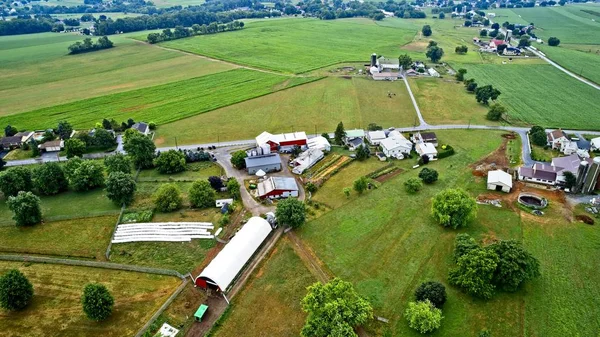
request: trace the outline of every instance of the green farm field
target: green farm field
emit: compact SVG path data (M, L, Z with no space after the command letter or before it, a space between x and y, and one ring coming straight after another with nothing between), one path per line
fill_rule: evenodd
M597 259L591 252L595 247L592 243L600 233L596 227L571 222L568 217L569 209L555 203L547 211L547 216L538 218L512 210L505 200L502 208L479 205L477 218L465 229L457 230L445 229L435 223L429 213L431 196L446 187L463 187L474 196L484 193L496 193L485 190L485 180L472 175L468 166L494 150L502 143L501 132L468 130L435 131L440 142L452 144L457 154L427 165L440 173L440 178L434 185L426 185L416 195L409 195L402 185L408 178L417 176L419 170L411 170L414 160L401 161L397 163L405 172L385 182L379 187L309 222L298 233L335 275L354 283L360 293L372 302L376 315L390 319L389 325L374 321L365 327L372 335L419 336L417 332L409 328L403 316L407 303L413 299L413 291L422 281L433 280L445 283L449 297L443 309L444 320L436 336L476 336L482 329L488 329L495 336L565 336L576 330L581 336L593 335L600 325L594 316L598 290L593 287L580 286L583 282L592 284L600 280L592 271ZM479 240L495 238L520 240L540 260L542 276L526 285L515 293L498 292L490 301L476 300L446 283L448 272L453 265L451 254L456 233L468 233ZM588 298L589 302L579 305L581 298ZM561 261L556 266L553 261Z
M41 109L15 115L0 117L0 124L9 124L31 129L44 128L55 125L60 121L66 119L76 128L93 127L95 123L105 118L114 118L118 120L124 120L129 119L151 121L161 124L181 119L253 98L305 82L311 81L316 78L295 78L291 79L285 76L264 73L243 69L235 69L230 71L193 78L176 82L88 99Z
M13 225L6 225L0 226L0 251L4 253L37 254L66 256L83 258L104 259L105 251L110 241L111 235L117 220L117 215L107 216L82 218L49 222L29 227L17 227Z
M22 311L8 312L0 309L0 324L3 330L2 335L7 337L28 336L36 337L47 336L101 336L105 337L130 336L134 335L180 284L180 279L172 277L93 268L42 264L27 264L1 261L0 266L0 275L11 269L17 268L29 278L34 288L34 295L29 306ZM114 312L107 320L100 322L91 321L84 315L81 305L81 294L85 285L94 282L100 283L106 286L115 298Z
M251 22L242 30L220 34L201 36L162 43L162 46L200 54L240 64L289 73L302 73L339 63L357 61L367 61L373 52L391 57L397 57L400 47L413 39L417 29L410 29L377 26L371 20L357 19L326 21L311 19L283 19Z
M546 54L547 57L576 74L584 77L596 83L600 83L600 54L596 52L584 51L572 48L568 45L560 45L557 47L536 44L535 46ZM600 48L599 44L596 48Z
M76 55L68 55L67 47L74 42L83 40L83 36L75 34L42 33L0 37L0 62L3 68L3 75L0 79L0 117L88 98L188 79L231 69L234 67L220 62L212 61L175 51L158 48L128 38L128 34L109 36L116 45L111 49ZM42 128L49 127L43 124Z
M550 65L476 65L464 64L458 67L468 69L467 78L474 78L479 85L491 84L502 92L499 101L507 107L512 122L522 123L529 125L536 124L547 127L582 129L600 129L600 121L596 117L599 111L600 103L600 97L597 90L567 75Z
M213 332L212 337L261 336L270 336L287 337L298 336L306 316L301 310L300 302L306 293L306 288L316 281L293 250L288 239L283 237L268 257L260 266L233 301L230 307L222 319L222 324Z
M310 134L327 132L333 132L340 121L344 122L346 129L365 127L372 122L387 127L409 126L415 124L416 114L403 81L390 82L384 81L375 82L365 78L356 78L328 77L321 80L216 110L164 125L158 127L155 139L157 146L175 146L175 136L179 144L190 144L254 138L263 131L278 132L304 131ZM216 126L198 131L198 125L209 125ZM397 94L391 98L388 97L388 91Z

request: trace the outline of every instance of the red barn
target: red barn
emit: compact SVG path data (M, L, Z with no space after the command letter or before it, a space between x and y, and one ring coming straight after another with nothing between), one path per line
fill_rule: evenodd
M291 150L294 146L298 146L302 148L307 146L307 137L305 132L297 132L273 135L268 132L264 132L256 137L256 142L258 147L263 147L263 145L268 144L272 152L273 151L282 150L282 151Z

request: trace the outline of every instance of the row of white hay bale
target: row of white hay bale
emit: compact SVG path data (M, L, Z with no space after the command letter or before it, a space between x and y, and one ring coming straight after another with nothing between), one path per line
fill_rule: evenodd
M214 228L213 223L193 222L168 222L164 223L146 223L124 224L118 225L112 243L140 242L188 242L194 239L212 239L215 237L210 233Z

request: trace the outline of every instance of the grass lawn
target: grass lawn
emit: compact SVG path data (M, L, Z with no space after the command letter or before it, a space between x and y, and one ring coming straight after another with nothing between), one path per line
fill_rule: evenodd
M206 255L207 251L215 245L215 241L206 239L195 239L190 242L144 242L113 244L112 249L111 262L131 264L170 269L176 270L183 274L190 272L198 265L202 262ZM212 222L215 226L215 230L219 227L218 223L222 216L218 208L213 209L193 210L184 210L179 212L167 213L156 213L152 221L155 222L169 222L167 221L180 222L184 221L193 222Z
M486 115L488 110L484 105L477 103L474 95L467 92L463 84L452 81L433 78L416 78L409 81L413 93L426 122L432 124L473 124L496 125L500 123L487 120Z
M261 336L298 336L306 317L301 310L300 302L306 293L306 287L312 284L316 281L303 264L292 248L287 238L282 238L267 260L263 261L260 267L249 280L241 292L236 295L220 326L215 330L213 337Z
M75 127L92 127L103 118L114 118L118 120L124 120L128 119L152 121L161 124L192 116L249 99L268 94L275 91L314 80L314 78L298 78L290 79L285 76L276 75L243 69L236 69L226 72L208 75L166 84L98 97L55 106L0 118L0 124L6 124L17 125L21 128L43 128L49 125L56 125L60 120L67 119Z
M1 261L0 266L0 273L17 268L27 276L33 285L35 293L31 303L25 310L17 312L8 312L0 309L0 323L3 329L3 336L11 337L24 336L133 336L173 292L180 283L179 278L138 273L91 268L42 264L27 264ZM84 314L81 307L81 294L85 285L92 282L104 284L115 298L114 310L110 318L102 322L90 321Z
M536 146L538 145L531 144L531 153L532 159L539 161L550 162L552 161L552 158L556 157L565 156L557 150L548 149L544 149L544 147Z
M3 75L0 79L0 115L4 116L83 99L183 80L231 69L231 65L199 58L195 56L158 48L129 39L130 34L110 36L116 47L106 50L76 55L67 55L69 45L84 38L77 34L42 33L0 37L0 61L3 65ZM16 127L21 128L28 126L30 122ZM53 126L44 124L41 128ZM62 114L61 118L70 117Z
M369 19L356 19L323 21L314 19L286 19L284 20L270 20L250 22L242 30L220 34L200 36L161 43L165 47L179 49L241 64L289 73L301 73L339 63L355 61L367 61L373 52L391 57L397 57L400 47L410 41L416 33L416 29L379 26Z
M118 214L121 209L106 197L104 190L100 187L91 191L85 192L81 192L67 191L54 196L41 196L41 205L43 218L46 222L60 220L114 214ZM8 208L4 199L0 197L0 225L14 225L12 218L13 214Z
M4 252L28 254L56 255L98 259L103 260L106 248L109 243L112 232L118 216L114 215L48 222L29 227L0 226L0 251Z
M186 171L170 175L162 174L155 169L149 169L140 171L137 181L142 182L174 181L183 180L187 181L204 180L211 176L221 176L222 169L218 164L208 161L206 162L199 162L186 164Z
M252 139L265 130L274 133L280 132L305 131L310 134L327 132L333 132L339 122L343 121L346 129L357 128L365 128L368 124L373 122L385 127L394 126L409 126L415 123L416 115L405 86L401 81L391 82L386 81L375 82L366 78L356 78L348 79L336 77L328 77L321 80L268 95L157 127L155 141L158 146L175 146L175 136L179 144L189 144L243 139ZM203 128L201 133L198 128L203 125L215 126ZM397 94L391 98L388 97L388 91Z
M301 229L300 235L337 276L353 282L361 294L369 299L374 306L376 315L390 319L389 325L373 322L366 327L375 335L381 335L389 330L390 335L405 336L418 336L416 332L409 328L402 315L408 301L413 300L413 292L420 282L433 279L446 284L448 270L451 266L451 252L456 232L467 232L479 238L485 235L493 235L504 239L521 237L520 217L509 209L480 206L477 219L467 228L459 231L447 230L434 223L429 213L431 196L445 187L465 187L473 196L486 191L483 179L474 177L466 166L496 149L502 143L501 132L470 130L435 131L441 142L451 144L457 153L450 157L430 163L428 167L438 170L440 178L434 185L426 185L415 195L408 195L402 184L409 178L417 175L419 171L410 169L415 161L407 160L398 162L399 166L405 168L405 172L385 182L381 186L310 222ZM520 335L520 301L522 294L499 294L487 302L474 300L456 289L447 285L449 299L444 308L444 320L437 336L476 335L482 328L489 328L493 335L508 336Z
M33 158L31 150L26 151L18 148L11 151L2 159L7 160L18 160L29 159Z
M507 107L511 121L527 124L536 124L546 127L582 129L600 129L600 121L596 118L600 104L600 97L597 90L563 73L550 65L475 65L465 64L461 66L468 70L467 78L474 78L480 86L490 84L499 89L502 93L498 101Z

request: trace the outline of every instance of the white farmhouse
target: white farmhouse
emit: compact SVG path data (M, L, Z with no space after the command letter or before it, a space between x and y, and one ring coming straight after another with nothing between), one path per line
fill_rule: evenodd
M411 153L413 143L403 137L400 133L396 131L392 131L386 139L380 141L380 145L385 156L389 157L393 157L399 159L403 159L405 154L407 155Z

